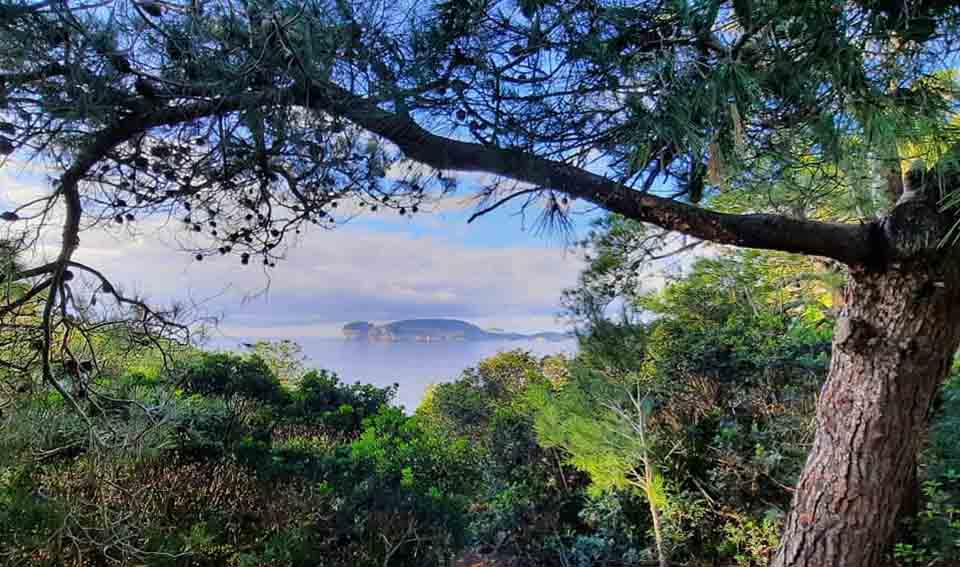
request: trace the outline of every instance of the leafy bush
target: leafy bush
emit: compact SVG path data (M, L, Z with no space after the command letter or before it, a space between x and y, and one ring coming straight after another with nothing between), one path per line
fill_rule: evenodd
M35 550L44 546L62 523L66 512L62 504L43 495L34 475L35 471L28 468L0 469L0 559L6 564L15 564L28 561Z
M273 403L282 401L285 395L279 381L262 358L256 355L248 356L240 356L228 353L202 353L194 359L190 361L180 370L181 376L179 380L186 391L206 396L213 396L227 398L238 396Z
M529 389L550 382L545 370L549 368L554 375L563 375L556 367L567 365L555 358L540 359L524 351L509 351L498 354L463 372L458 381L435 385L416 412L423 426L436 430L441 437L466 440L476 447L482 481L472 506L470 532L472 543L483 548L510 550L515 556L549 557L552 562L557 556L547 540L558 534L577 536L586 527L579 515L585 498L586 477L563 462L563 456L554 449L543 447L538 441L534 426L535 411L528 398Z
M759 520L752 517L735 514L731 514L723 525L724 538L719 546L719 552L724 556L732 557L738 565L745 567L763 566L768 564L779 543L779 537L782 527L782 512L777 509L771 509Z
M267 355L181 352L172 375L151 362L127 361L95 384L108 398L89 402L88 421L69 410L58 393L33 396L4 407L0 470L0 538L21 557L79 567L81 559L170 566L444 565L464 545L495 552L519 565L601 565L653 559L659 546L677 562L709 561L761 565L776 545L780 519L809 440L814 399L829 355L828 311L816 286L788 305L776 258L752 253L697 262L690 273L654 295L626 298L656 315L643 322L592 320L584 327L578 356L541 358L522 351L500 353L463 372L457 381L433 386L413 417L390 405L398 388L346 383L324 369L303 373L295 344L261 345L253 350ZM926 458L923 510L912 522L913 534L894 551L902 563L956 559L960 421L959 386L947 386ZM78 543L71 549L55 547L58 530ZM123 451L92 442L90 424L100 437ZM660 530L653 529L651 501L660 517ZM630 406L640 391L641 412ZM109 547L116 541L126 542L122 552ZM35 467L22 465L40 454Z
M906 519L910 533L894 547L894 558L906 565L947 564L960 561L960 368L955 368L950 380L943 387L941 393L941 406L931 429L929 444L923 456L926 475L921 484L921 503L915 516Z
M288 416L299 421L323 425L340 432L352 434L360 431L363 421L368 417L375 415L390 403L396 395L397 385L381 388L366 384L343 384L337 374L324 370L313 370L304 375L293 395L293 400L287 412Z

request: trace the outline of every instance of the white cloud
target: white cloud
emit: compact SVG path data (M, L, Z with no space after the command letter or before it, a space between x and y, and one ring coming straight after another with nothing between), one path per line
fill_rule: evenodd
M215 314L222 314L224 333L255 336L335 336L344 321L362 319L380 322L411 317L455 317L473 321L482 326L524 331L555 329L561 291L575 284L582 262L574 253L548 243L504 247L467 245L460 241L474 230L501 230L490 223L503 222L502 231L520 231L519 221L484 219L482 228L463 223L463 212L473 204L460 196L439 199L413 220L393 214L372 217L382 226L358 222L331 231L311 229L287 253L287 259L265 273L260 266L241 266L238 257L210 257L199 263L186 251L195 235L183 231L178 223L158 218L144 218L131 225L107 225L83 232L75 260L97 267L130 293L139 293L160 302L180 300L203 302ZM50 190L40 169L7 170L0 177L5 186L0 205L25 202ZM61 242L55 217L31 255L30 263L54 256ZM416 236L426 227L431 236Z
M211 257L200 263L178 248L177 238L156 224L140 223L142 234L134 235L124 229L99 230L85 233L75 259L98 267L123 286L159 300L190 299L197 301L209 298L208 308L225 314L224 325L234 334L287 336L302 331L305 336L329 336L346 320L363 319L382 321L411 317L458 317L476 321L484 326L514 327L510 321L527 321L522 330L529 330L533 320L539 328L558 328L552 317L558 309L561 291L575 284L582 263L578 257L559 247L543 245L502 248L466 246L452 240L430 236L418 237L402 232L374 232L358 224L331 231L313 230L287 252L287 259L266 272L256 266L241 266L235 257Z

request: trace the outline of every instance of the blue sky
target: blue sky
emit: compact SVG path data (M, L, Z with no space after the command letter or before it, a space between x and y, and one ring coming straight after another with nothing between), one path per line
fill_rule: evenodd
M235 258L211 258L199 263L183 250L193 236L158 219L142 219L132 226L109 226L84 233L76 259L99 267L125 289L162 303L176 300L198 304L205 313L223 317L216 334L226 339L321 337L337 336L342 323L353 320L387 321L415 317L451 317L465 319L486 327L499 327L517 331L554 330L563 328L557 318L562 290L575 285L582 263L579 252L566 245L560 234L539 235L534 229L537 210L529 210L525 219L519 215L519 206L508 206L467 223L476 205L465 201L471 181L468 176L458 194L422 208L429 211L408 219L390 211L356 219L332 231L312 229L287 249L287 260L267 272L256 266L241 267ZM7 166L0 174L0 207L23 202L49 191L43 175L28 168ZM50 255L59 244L59 227L50 227L32 262ZM573 238L582 237L595 213L582 206L575 218Z

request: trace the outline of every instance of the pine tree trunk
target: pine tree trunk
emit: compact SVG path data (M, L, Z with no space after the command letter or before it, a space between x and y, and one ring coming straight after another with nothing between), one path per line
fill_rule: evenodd
M931 402L949 370L960 339L960 265L949 248L918 254L907 260L886 262L882 269L855 268L845 295L845 308L837 326L829 375L818 400L816 437L798 485L773 567L878 567L889 547L898 513L913 482L916 453L926 429Z

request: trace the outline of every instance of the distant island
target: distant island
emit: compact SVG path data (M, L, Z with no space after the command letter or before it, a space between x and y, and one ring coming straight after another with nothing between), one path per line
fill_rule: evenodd
M452 319L411 319L392 322L382 325L377 325L364 321L350 322L341 329L346 340L377 342L443 342L454 341L458 342L500 340L525 340L558 341L573 337L568 333L544 332L529 334L512 333L497 329L485 330L468 322Z

